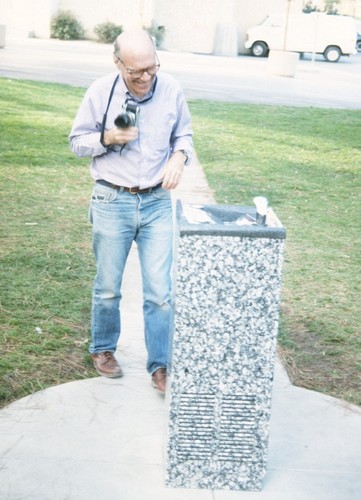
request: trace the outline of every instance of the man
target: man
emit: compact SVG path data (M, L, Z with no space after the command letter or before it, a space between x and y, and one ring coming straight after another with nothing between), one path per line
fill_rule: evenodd
M121 329L120 314L121 285L124 268L133 240L137 245L141 268L143 288L143 308L147 354L146 367L151 376L152 383L161 393L165 393L169 335L172 312L171 274L173 237L172 207L170 191L179 184L185 164L189 162L192 152L192 135L189 112L183 93L175 80L169 75L158 71L160 66L153 42L148 33L142 30L124 31L114 42L114 61L117 71L94 82L87 91L76 116L69 138L72 151L77 155L91 157L91 174L95 182L91 202L90 217L93 227L93 246L97 268L93 290L90 352L97 372L105 377L122 377L122 370L114 356Z

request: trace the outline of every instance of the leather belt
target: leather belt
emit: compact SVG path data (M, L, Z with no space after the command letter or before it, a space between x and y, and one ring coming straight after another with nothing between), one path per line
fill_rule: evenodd
M122 192L127 192L131 194L141 194L150 193L155 190L161 187L163 183L160 183L155 186L154 186L147 188L141 189L138 187L130 187L132 188L117 185L104 180L97 180L96 182L101 185L115 189Z

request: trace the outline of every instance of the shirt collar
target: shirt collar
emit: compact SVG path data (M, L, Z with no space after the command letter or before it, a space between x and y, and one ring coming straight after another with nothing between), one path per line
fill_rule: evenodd
M156 88L158 75L155 78L152 87L149 92L142 97L140 98L136 96L133 95L128 89L124 80L120 75L119 81L124 92L129 99L130 100L134 102L139 103L145 102L151 99L153 96Z

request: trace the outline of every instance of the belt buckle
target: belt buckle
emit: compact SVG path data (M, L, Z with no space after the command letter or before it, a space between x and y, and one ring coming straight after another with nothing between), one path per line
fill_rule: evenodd
M133 187L129 188L129 193L132 194L137 194L139 191L139 186L137 187Z

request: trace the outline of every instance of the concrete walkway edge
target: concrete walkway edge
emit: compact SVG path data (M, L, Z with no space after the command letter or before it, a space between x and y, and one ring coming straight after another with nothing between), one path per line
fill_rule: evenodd
M172 489L164 487L164 470L166 434L166 405L163 398L151 387L145 364L139 269L136 251L133 247L127 267L124 283L123 332L117 355L125 373L124 378L111 380L100 377L68 383L39 392L17 401L0 411L0 500L107 500L318 500L359 500L361 487L361 409L325 395L292 386L279 360L276 364L269 446L268 468L262 492L193 490L189 489ZM176 190L175 197L192 203L213 203L214 199L197 160L186 171L181 187Z

